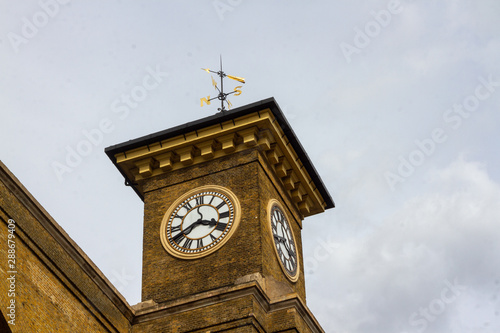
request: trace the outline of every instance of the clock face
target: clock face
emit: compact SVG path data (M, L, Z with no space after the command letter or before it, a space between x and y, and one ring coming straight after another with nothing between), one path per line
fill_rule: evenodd
M296 281L298 277L298 259L296 245L293 233L287 218L277 201L270 202L270 222L276 253L279 259L282 269L290 280Z
M193 259L212 253L221 247L230 237L239 223L239 204L236 197L229 190L216 186L197 188L185 194L172 205L165 215L161 227L161 239L164 247L171 254L177 257L187 259Z

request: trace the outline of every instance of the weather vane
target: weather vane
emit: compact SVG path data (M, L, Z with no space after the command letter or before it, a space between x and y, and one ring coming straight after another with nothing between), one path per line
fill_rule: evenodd
M210 105L210 101L218 98L221 102L221 107L217 109L221 112L227 111L225 108L224 102L226 102L229 110L233 104L227 99L227 96L231 94L236 94L233 96L239 96L242 92L241 90L242 86L235 87L232 91L228 93L224 93L223 86L223 78L227 77L242 83L246 83L245 82L244 78L228 75L223 72L222 67L222 57L220 57L220 71L216 72L211 70L207 68L201 68L207 72L217 74L220 78L220 90L212 75L212 84L218 92L218 96L210 98L210 96L200 98L202 107L205 101L206 105Z

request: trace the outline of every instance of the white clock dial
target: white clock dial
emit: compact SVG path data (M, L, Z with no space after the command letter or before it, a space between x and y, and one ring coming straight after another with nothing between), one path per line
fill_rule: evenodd
M292 281L296 281L298 274L298 258L295 240L292 229L286 216L277 201L273 201L270 205L270 210L269 215L271 230L273 237L275 249L277 255L281 266L285 273Z
M211 253L224 244L227 239L234 230L239 220L239 205L235 196L226 189L214 186L197 189L188 193L175 202L164 217L161 234L162 242L167 251L176 256L183 258L192 258Z

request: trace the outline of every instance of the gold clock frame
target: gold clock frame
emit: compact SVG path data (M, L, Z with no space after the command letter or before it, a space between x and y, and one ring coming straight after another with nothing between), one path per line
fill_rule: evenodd
M267 220L268 229L271 235L272 243L273 248L277 259L283 272L290 281L295 282L299 279L300 267L299 252L297 247L297 243L296 239L295 234L292 228L291 221L283 206L279 201L275 199L271 199L268 204L267 209ZM277 206L281 211L285 217L289 225L292 236L294 243L297 260L297 267L295 275L291 275L286 268L280 258L276 245L272 228L271 215L273 206Z
M160 228L160 238L164 249L172 256L182 259L198 259L209 255L215 252L225 245L228 240L230 239L237 229L239 225L241 217L241 207L238 199L234 193L228 189L224 187L216 185L204 185L191 190L183 194L170 205L163 217ZM206 192L208 191L212 191L220 193L227 197L232 203L234 211L234 220L231 227L227 233L218 243L207 249L199 252L189 253L180 252L173 248L167 238L167 227L170 217L176 208L186 199L201 192Z

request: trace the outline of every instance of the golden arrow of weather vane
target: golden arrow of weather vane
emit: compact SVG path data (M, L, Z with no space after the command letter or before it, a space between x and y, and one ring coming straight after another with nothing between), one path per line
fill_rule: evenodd
M217 96L212 98L209 96L200 98L202 107L205 103L210 106L212 100L217 99L221 100L221 107L217 109L221 112L228 111L225 109L224 102L226 102L229 110L232 105L230 101L226 97L231 94L236 94L233 96L239 96L242 92L241 90L242 86L238 86L234 88L232 92L224 93L223 88L223 78L227 77L238 82L245 83L245 79L243 78L225 74L222 69L222 58L220 58L220 71L216 72L211 70L207 68L201 68L209 73L217 74L220 78L220 90L216 80L212 77L212 84L218 92Z

